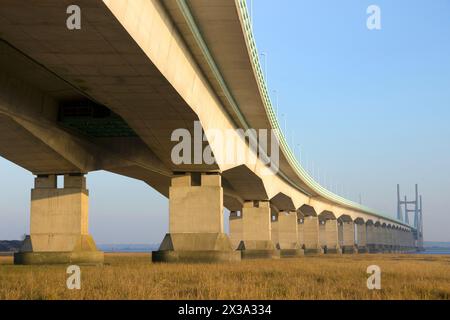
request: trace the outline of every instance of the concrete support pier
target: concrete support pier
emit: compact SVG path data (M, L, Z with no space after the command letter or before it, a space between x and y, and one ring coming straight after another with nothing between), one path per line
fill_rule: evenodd
M367 242L366 246L367 248L367 252L372 253L378 253L377 236L375 226L373 222L369 220L366 224L366 236Z
M283 258L296 257L301 256L305 253L298 243L298 220L296 212L283 212L278 213L278 240L280 252L280 256Z
M321 226L321 231L320 235L321 239L321 243L324 249L325 254L338 254L342 253L339 245L338 224L336 219L333 213L329 211L324 211L319 215L319 219Z
M238 261L242 258L240 252L234 250L230 240L223 230L223 191L220 174L204 174L188 173L190 174L179 175L172 178L169 194L169 232L162 242L159 251L153 252L152 257L153 262L219 262Z
M323 252L319 242L319 221L317 216L305 216L303 225L304 237L304 250L306 255L311 254L322 254Z
M357 245L356 243L358 253L367 253L367 238L366 225L363 220L357 220L359 219L355 220L356 233L357 237Z
M381 253L383 253L385 248L384 247L384 235L383 231L382 226L378 221L377 223L375 223L374 231L375 238L374 240L375 244L376 252Z
M383 253L387 253L389 252L388 237L388 230L386 225L384 224L383 224L377 228L379 228L379 235L380 251Z
M243 238L243 222L242 211L240 216L238 211L231 211L230 214L229 219L230 239L233 249L237 250Z
M271 237L274 244L278 251L279 247L279 240L278 233L279 235L278 220L278 214L272 211L271 212Z
M337 220L328 220L325 222L326 240L326 249L325 253L328 254L338 254L342 253L341 249L338 242L338 229Z
M304 217L298 217L298 241L300 248L305 249L304 234Z
M407 244L407 239L406 231L402 229L399 230L400 236L401 249L402 253L406 253L408 251Z
M387 228L386 241L387 245L387 249L389 253L394 253L395 251L393 240L393 231L390 225L389 224Z
M325 223L327 222L319 220L319 238L320 246L324 252L325 252L327 241Z
M408 247L408 251L411 252L416 252L417 250L415 241L413 232L411 231L407 231Z
M398 231L399 237L399 244L401 253L405 253L406 251L405 238L405 234L403 229L399 229Z
M241 252L242 259L264 259L279 258L279 252L272 240L271 227L271 216L270 201L245 201L242 211L242 230L242 236L238 248Z
M398 234L398 229L395 227L394 226L391 230L392 234L392 238L393 252L396 253L400 253L399 243Z
M339 243L341 247L342 253L346 254L350 254L357 253L357 250L355 244L355 229L354 222L350 220L346 220L344 219L340 221L339 222Z
M102 264L104 260L104 253L97 250L94 240L88 232L88 203L89 193L86 187L86 177L81 174L64 175L64 188L57 189L57 175L38 176L35 180L35 186L31 193L31 211L30 234L24 241L21 250L14 255L14 263L27 265L40 264Z

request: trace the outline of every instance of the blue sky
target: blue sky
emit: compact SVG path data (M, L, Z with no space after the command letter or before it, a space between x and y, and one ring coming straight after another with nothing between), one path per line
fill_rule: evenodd
M270 89L279 91L280 121L283 127L286 120L288 139L301 157L304 165L317 175L318 167L321 183L327 176L325 184L356 201L360 193L364 204L394 215L396 210L396 183L402 184L402 192L413 198L415 183L419 183L424 199L426 237L431 240L450 240L450 211L447 199L450 189L450 1L443 0L429 1L371 1L351 0L337 1L323 0L309 1L287 0L278 1L276 6L272 0L254 0L254 24L259 51L267 53L267 71ZM377 4L381 10L381 30L371 31L366 28L367 6Z
M417 0L375 1L351 0L254 0L254 27L259 51L267 53L267 70L270 90L279 91L280 119L283 127L286 118L288 138L308 169L319 169L319 179L332 189L355 200L361 195L364 204L394 215L396 210L396 183L402 184L402 191L412 198L415 183L419 183L424 199L425 236L427 240L450 241L450 207L448 199L450 188L450 0L421 1ZM167 201L144 183L104 172L89 173L88 182L90 193L90 230L98 243L159 243L167 231L168 217ZM32 174L0 158L0 175L2 190L0 197L0 239L17 239L29 229L29 200L33 179ZM374 3L381 8L382 30L370 31L366 28L366 8Z

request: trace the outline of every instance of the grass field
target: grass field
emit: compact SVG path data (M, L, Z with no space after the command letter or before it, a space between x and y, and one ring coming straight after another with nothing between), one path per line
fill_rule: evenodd
M13 266L11 257L0 257L0 299L225 299L264 299L410 299L450 299L450 256L390 255L365 255L306 257L299 259L280 260L244 261L239 263L212 265L199 264L189 265L172 265L150 264L150 254L106 254L105 265L101 267L87 266L81 268L81 290L68 290L66 286L66 266ZM369 265L379 265L382 271L382 291L368 291L366 284L368 276L365 271Z

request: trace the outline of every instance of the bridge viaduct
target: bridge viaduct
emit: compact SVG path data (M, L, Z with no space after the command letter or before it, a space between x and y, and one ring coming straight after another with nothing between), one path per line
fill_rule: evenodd
M169 230L158 251L153 253L153 260L166 262L189 261L233 261L248 258L294 257L305 254L327 254L369 252L403 252L416 250L419 234L408 224L333 194L314 181L298 163L282 134L270 101L244 0L73 0L18 1L2 0L0 10L0 155L27 170L35 176L35 185L31 193L31 230L15 260L19 264L64 263L101 263L103 258L88 230L88 192L85 180L89 172L104 170L143 181L169 199ZM234 143L249 154L256 153L235 129L274 130L280 145L278 172L267 175L267 164L262 156L253 162L246 158L233 163L174 163L170 154L177 143L171 139L172 132L181 128L194 135L199 122L206 135L201 147L208 147L214 155L227 152L224 143L213 137L212 130L231 130ZM81 10L81 30L69 30L66 25L68 6L76 4ZM224 233L223 221L224 207L230 211L230 236ZM257 151L267 158L273 153L268 145ZM59 175L64 175L64 186L58 189L56 180Z

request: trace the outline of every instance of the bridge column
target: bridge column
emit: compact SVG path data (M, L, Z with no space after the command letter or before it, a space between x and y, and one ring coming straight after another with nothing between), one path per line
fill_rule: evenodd
M328 218L321 218L321 223L324 229L324 234L322 230L321 236L325 238L325 245L324 252L327 254L337 254L342 253L339 245L338 232L338 225L336 219ZM321 241L323 242L323 238Z
M278 237L280 252L280 256L284 258L287 257L295 257L303 255L304 251L301 248L298 242L298 221L297 212L285 212L283 211L278 213Z
M400 251L402 253L406 252L405 251L404 234L403 229L399 229L398 231L398 235Z
M367 250L370 253L377 253L378 251L377 235L377 231L375 225L370 221L369 220L366 224Z
M407 237L408 239L407 231L405 230L402 231L403 246L403 250L404 252L408 252L409 250L408 245L408 241Z
M376 239L377 249L379 253L384 253L385 249L384 244L384 236L382 224L378 223L376 224L375 225L375 229Z
M407 232L408 236L408 245L409 251L415 251L415 243L414 236L412 231L409 231Z
M243 239L243 219L242 215L239 215L239 212L235 211L231 211L230 214L229 219L230 239L233 249L238 249L238 248L240 244Z
M402 231L399 227L399 229L397 229L397 237L398 251L401 253L403 253L403 244Z
M400 253L400 247L398 235L398 231L397 227L393 227L392 232L392 239L394 251L396 253Z
M418 251L422 252L425 251L424 246L424 242L423 231L419 231L418 242Z
M337 223L338 227L338 243L341 248L343 247L344 241L344 234L343 225L342 221L338 219Z
M352 221L345 221L341 220L339 223L340 244L342 251L342 253L347 254L352 254L357 252L355 246L355 229L354 222Z
M364 222L365 221L361 221L357 220L355 222L357 237L357 249L358 253L366 253L367 251L367 237L366 226Z
M403 254L404 253L407 251L406 238L406 233L402 228L400 231L399 229L399 234L401 246L401 250Z
M331 254L333 254L342 253L342 252L338 243L338 235L337 220L327 220L325 224L327 242L326 247L327 248L326 253Z
M382 225L378 227L378 235L379 239L380 251L384 253L388 251L387 246L387 227Z
M319 220L317 216L305 216L303 224L305 254L319 254L323 253L322 249L319 242Z
M405 229L403 232L403 240L404 250L405 252L409 252L409 246L408 237L408 233Z
M390 241L390 237L389 230L388 226L384 225L385 226L382 226L383 245L383 250L385 253L389 253L391 250Z
M277 258L279 254L272 239L271 228L271 216L270 201L245 201L242 212L242 236L238 250L241 251L243 260L244 259Z
M383 251L382 249L381 236L380 231L381 233L381 227L379 224L375 224L373 228L374 232L373 231L374 237L374 252L379 253Z
M173 177L169 191L169 232L165 237L158 251L152 253L152 261L157 262L210 262L239 261L241 255L239 251L234 251L229 237L224 233L223 224L223 191L220 174L203 174L199 175L192 173Z
M271 211L271 235L272 241L277 249L279 249L279 232L278 213L274 212Z
M327 244L326 230L325 225L326 221L322 220L319 219L319 235L320 245L322 249L325 253L326 244Z
M387 226L385 231L386 233L386 251L390 253L394 252L393 251L392 238L391 227L389 226Z
M396 236L396 229L394 226L390 229L390 233L391 239L390 237L391 242L391 246L392 250L393 253L397 253L398 251Z
M387 232L387 239L388 251L391 253L395 252L394 251L393 234L393 232L391 226L389 226L386 228Z
M298 241L300 248L304 250L304 243L305 245L304 236L304 217L299 215L299 212L298 214Z
M98 251L92 237L88 232L88 203L89 193L87 189L85 176L81 174L64 175L64 188L57 189L57 175L39 176L35 179L35 185L31 192L31 211L30 234L24 241L20 252L14 255L14 264L21 264L102 264L104 257L103 252Z
M411 252L412 250L413 245L413 241L412 232L408 230L407 232L406 230L406 238L407 248L408 252Z
M419 234L418 230L417 230L413 232L413 250L417 252L418 251L420 250L418 250L419 244Z
M398 244L400 253L403 253L404 251L403 233L402 229L398 229L397 232Z

